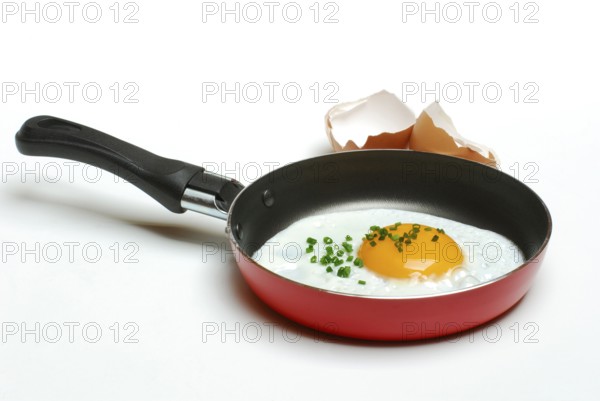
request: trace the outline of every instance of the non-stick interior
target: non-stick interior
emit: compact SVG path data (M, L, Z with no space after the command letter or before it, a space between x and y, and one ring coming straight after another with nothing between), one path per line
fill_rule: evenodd
M245 189L236 200L231 210L230 225L243 252L250 256L270 238L294 222L304 217L320 213L371 208L391 208L428 213L497 232L509 238L517 244L529 259L537 253L549 234L551 223L547 209L539 197L525 185L506 174L481 164L443 155L399 150L372 150L339 153L309 159L288 165L265 175Z

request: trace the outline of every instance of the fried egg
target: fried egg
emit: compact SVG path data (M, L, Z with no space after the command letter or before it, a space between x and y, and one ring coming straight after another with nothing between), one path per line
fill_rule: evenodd
M297 221L268 240L252 257L259 264L281 276L303 284L330 291L351 294L400 297L433 294L466 288L495 279L515 269L525 261L523 253L511 240L494 232L429 214L391 209L369 209L364 210L337 212L310 216Z

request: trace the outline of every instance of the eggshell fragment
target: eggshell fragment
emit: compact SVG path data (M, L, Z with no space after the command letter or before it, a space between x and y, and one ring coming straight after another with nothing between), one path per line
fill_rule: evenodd
M497 168L498 159L494 152L489 148L466 139L459 134L448 116L437 102L427 107L416 120L412 111L399 99L393 94L383 90L373 95L356 101L339 104L329 110L325 118L327 136L335 152L350 150L369 149L407 149L449 155L479 162Z
M409 148L413 150L437 153L454 156L479 162L488 165L496 168L497 158L493 151L485 146L468 140L462 137L457 131L453 124L451 119L443 110L440 105L436 102L427 107L418 118L415 124L409 143Z
M390 148L403 149L407 148L413 126L416 120L413 112L394 95L384 90L373 95L353 102L339 104L329 110L326 116L326 130L329 141L335 151L363 149L383 149Z

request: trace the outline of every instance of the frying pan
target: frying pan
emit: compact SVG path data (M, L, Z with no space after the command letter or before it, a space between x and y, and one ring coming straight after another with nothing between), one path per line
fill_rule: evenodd
M402 150L374 150L336 153L296 162L270 172L245 188L238 182L206 171L202 167L161 157L89 127L50 116L39 116L26 121L15 137L19 152L28 155L61 157L90 164L118 175L134 184L175 214L191 210L227 220L226 230L242 275L255 294L274 310L303 325L336 335L373 340L415 340L454 334L487 322L508 310L524 296L541 264L551 233L551 217L543 201L527 186L508 175L485 165L444 155ZM504 276L469 288L434 295L399 297L385 297L352 295L319 289L283 278L252 260L251 256L270 238L299 219L319 213L365 209L366 208L391 208L428 213L499 233L515 242L525 254L526 262Z

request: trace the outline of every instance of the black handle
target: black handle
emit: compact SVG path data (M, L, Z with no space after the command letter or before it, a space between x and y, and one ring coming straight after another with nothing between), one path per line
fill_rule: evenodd
M181 206L181 201L186 189L192 189L214 197L215 207L224 213L228 212L232 202L243 187L239 182L207 172L202 167L176 160L164 158L109 135L79 124L50 116L39 116L27 120L16 135L16 145L21 154L37 156L50 156L74 160L89 164L113 173L135 185L155 199L173 213L183 213L186 209Z

